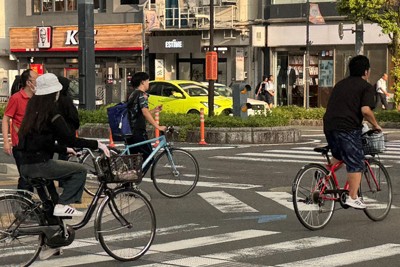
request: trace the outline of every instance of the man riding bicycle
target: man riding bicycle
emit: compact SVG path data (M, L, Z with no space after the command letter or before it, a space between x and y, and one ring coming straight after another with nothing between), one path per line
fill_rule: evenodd
M346 165L349 188L349 195L346 199L346 204L357 209L365 209L366 205L358 195L358 191L364 169L364 155L361 137L362 131L362 123L363 119L367 120L375 130L382 131L376 120L372 109L375 109L375 91L372 85L367 81L370 75L370 66L369 59L364 56L360 55L352 58L349 63L350 76L338 82L334 87L331 94L323 120L326 139L331 149L333 158L331 163L334 164L342 159Z

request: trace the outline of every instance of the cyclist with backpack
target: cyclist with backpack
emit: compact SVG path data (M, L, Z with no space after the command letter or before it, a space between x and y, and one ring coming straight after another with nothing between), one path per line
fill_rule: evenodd
M150 123L152 126L160 131L166 131L166 126L159 126L153 117L154 112L163 110L161 105L152 110L149 110L148 100L149 96L146 91L149 89L149 75L144 72L137 72L132 76L131 83L134 89L134 90L128 99L128 104L129 118L131 129L131 135L126 140L127 145L133 144L148 140L148 137L146 129L146 121ZM152 152L152 148L150 142L141 146L130 148L130 154L143 153L143 161L145 161ZM152 164L146 164L147 168L142 171L144 175Z

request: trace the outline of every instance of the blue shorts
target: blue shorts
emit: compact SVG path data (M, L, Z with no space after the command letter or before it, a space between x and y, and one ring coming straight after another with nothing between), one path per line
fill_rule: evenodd
M325 132L326 139L330 148L333 157L339 160L343 160L346 165L347 172L352 173L359 172L363 172L365 168L364 159L364 154L362 146L361 133L361 128L360 130L342 131L331 131Z

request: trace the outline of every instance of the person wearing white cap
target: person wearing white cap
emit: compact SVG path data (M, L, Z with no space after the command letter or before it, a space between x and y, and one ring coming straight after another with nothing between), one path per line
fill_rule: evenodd
M64 190L59 198L59 203L55 203L54 216L79 216L83 213L68 205L72 203L80 203L84 187L87 172L84 166L80 164L66 161L53 160L53 153L64 153L75 154L75 151L70 147L85 147L93 149L99 148L109 157L109 151L106 145L96 140L89 140L81 138L76 138L75 134L67 125L64 119L59 113L57 107L57 101L62 86L59 82L57 76L51 73L47 73L37 78L37 82L36 93L29 102L26 111L19 133L20 142L18 148L21 152L22 156L21 173L25 178L41 178L62 181Z

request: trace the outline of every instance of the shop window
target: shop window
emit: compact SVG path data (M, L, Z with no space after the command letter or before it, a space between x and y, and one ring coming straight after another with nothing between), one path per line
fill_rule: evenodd
M282 4L298 4L307 3L307 1L305 0L273 0L272 3L273 5ZM313 0L312 2L314 3L323 2L337 2L334 0Z
M77 11L77 4L78 0L32 0L33 12L35 14L39 14L53 12L66 12ZM106 0L95 0L93 1L94 7L94 11L95 13L106 12Z

